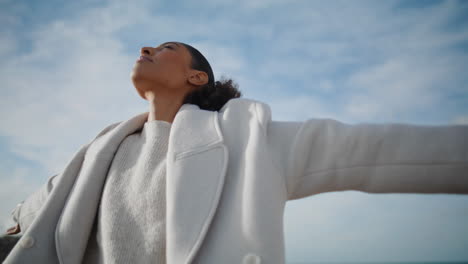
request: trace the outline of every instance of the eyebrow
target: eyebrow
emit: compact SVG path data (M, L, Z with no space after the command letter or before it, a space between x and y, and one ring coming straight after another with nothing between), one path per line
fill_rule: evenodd
M179 47L180 45L175 42L166 42L158 46L162 46L168 44L174 44Z

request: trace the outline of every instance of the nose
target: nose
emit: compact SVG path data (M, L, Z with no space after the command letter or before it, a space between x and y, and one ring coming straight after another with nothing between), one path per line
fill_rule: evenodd
M140 54L143 55L147 55L152 56L153 50L151 47L143 47L142 49L141 47Z

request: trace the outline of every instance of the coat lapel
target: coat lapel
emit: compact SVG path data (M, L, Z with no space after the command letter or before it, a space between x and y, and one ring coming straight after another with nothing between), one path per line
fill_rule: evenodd
M228 159L228 154L219 125L217 112L200 110L196 105L184 105L177 115L172 125L168 148L167 165L167 184L166 197L167 201L166 248L167 263L189 264L193 261L206 235L218 205L224 183Z
M90 232L93 226L102 191L106 177L116 151L121 142L129 135L135 132L142 127L148 116L147 111L119 124L107 133L93 141L85 154L84 160L81 169L75 177L75 182L71 191L69 194L63 210L57 225L55 236L56 241L57 253L60 263L80 263L86 248Z
M198 106L190 104L184 104L179 110L172 124L167 155L166 198L166 247L167 263L188 263L192 262L204 239L216 210L221 194L227 167L228 154L219 125L217 112L200 110ZM147 120L148 111L121 123L107 133L95 140L87 150L82 168L69 195L56 229L56 243L58 256L61 263L79 263L82 259L95 218L106 176L118 147L125 137L139 130Z

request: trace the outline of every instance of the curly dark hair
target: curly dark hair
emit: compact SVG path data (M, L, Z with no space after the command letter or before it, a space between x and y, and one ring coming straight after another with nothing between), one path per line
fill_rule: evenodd
M191 61L191 67L196 70L207 72L209 78L208 83L195 89L187 94L183 100L183 104L188 103L197 105L202 109L212 111L218 111L231 99L241 97L242 93L238 89L238 85L231 79L222 78L222 81L215 81L211 67L206 58L195 48L187 44L178 42L186 47L190 53L192 58Z

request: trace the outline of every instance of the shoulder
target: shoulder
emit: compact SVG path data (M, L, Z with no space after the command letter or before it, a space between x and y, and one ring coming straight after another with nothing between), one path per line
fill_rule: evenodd
M224 116L236 116L246 118L257 118L259 122L265 124L271 121L271 110L269 105L263 102L251 99L243 98L236 98L230 100L220 109L219 113Z
M122 122L124 121L118 121L120 122L113 123L107 126L99 132L95 138L94 139L94 140L100 137L108 132L117 126Z

